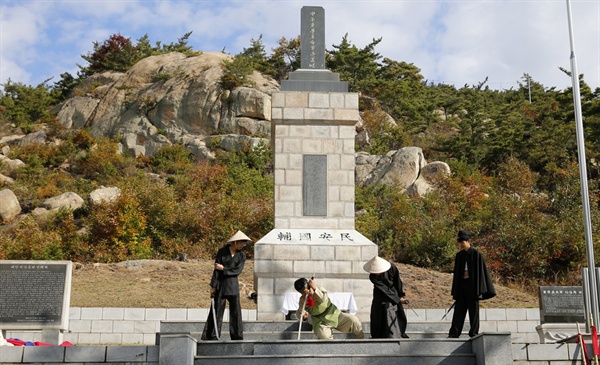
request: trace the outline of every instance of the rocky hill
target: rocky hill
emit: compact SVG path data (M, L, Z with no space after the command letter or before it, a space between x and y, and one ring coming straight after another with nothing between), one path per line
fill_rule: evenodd
M59 122L69 128L89 128L93 136L121 137L124 148L133 154L152 155L163 146L174 143L182 143L199 158L211 158L215 155L210 149L219 148L228 149L243 142L253 145L261 140L255 136L267 137L270 132L271 92L279 88L279 84L255 71L249 78L255 87L240 87L231 91L222 89L220 81L223 74L221 63L232 57L222 53L203 53L189 58L179 52L144 58L125 73L107 72L93 75L85 80L84 84L75 90L75 96L57 107Z
M164 146L179 143L200 159L213 159L219 151L231 151L270 143L271 125L271 93L279 90L279 84L274 80L255 71L248 78L250 87L238 87L231 91L223 88L220 81L223 74L222 62L233 57L222 53L204 53L191 57L174 52L142 59L126 72L105 72L92 75L73 91L73 96L55 108L59 123L70 129L88 129L94 137L118 138L121 143L121 150L135 156L151 156ZM428 163L420 147L405 147L382 155L373 155L363 152L357 153L355 179L357 185L389 184L410 195L422 195L434 187L437 180L450 174L450 168L446 163L438 161ZM55 137L47 135L45 128L26 135L3 126L0 133L0 183L9 186L16 183L12 177L14 171L24 166L23 162L9 157L11 146L32 143L61 144ZM0 219L6 223L21 213L20 201L9 191L3 191L0 196ZM89 197L76 196L76 192L62 192L70 195L65 203L45 204L47 209L80 208ZM356 143L360 146L369 143L368 133L360 120L357 125ZM64 201L63 197L51 197ZM389 117L389 123L396 123Z

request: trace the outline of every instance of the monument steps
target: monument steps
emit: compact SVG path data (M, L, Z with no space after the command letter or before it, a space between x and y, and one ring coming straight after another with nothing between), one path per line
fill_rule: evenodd
M370 355L409 355L418 356L460 354L472 354L472 348L469 341L450 339L430 339L425 342L417 339L361 339L315 340L279 340L275 341L261 340L240 340L236 341L204 342L199 343L197 349L197 356L261 355Z
M251 333L258 332L293 332L298 333L298 321L244 321L244 335ZM200 333L204 330L205 321L161 321L160 331L163 333ZM412 321L408 323L407 333L422 333L443 334L447 335L450 325L448 321L430 322L426 322ZM312 335L312 327L308 322L303 322L302 327L302 332L310 332ZM229 322L223 322L222 327L222 335L225 336L229 331ZM362 326L364 333L370 333L370 322L363 322ZM468 321L465 326L468 330Z
M424 341L416 339L381 339L297 340L271 341L266 340L216 341L203 341L198 343L197 354L194 358L194 365L222 365L235 364L252 365L256 364L265 365L275 364L294 365L350 364L361 365L397 364L402 365L416 364L425 365L429 364L466 365L476 364L476 358L470 341L451 339L429 339Z
M177 334L186 334L196 340L196 354L192 362L197 365L226 364L260 365L279 364L288 365L356 364L380 365L393 363L401 365L408 364L425 364L466 365L477 364L472 342L466 335L460 339L447 339L448 322L434 323L430 322L410 323L409 327L415 330L408 332L409 339L370 339L370 323L362 323L366 339L356 339L353 334L345 334L334 331L334 340L320 340L316 338L309 325L303 323L301 339L297 340L298 332L298 321L264 322L244 322L244 340L230 340L227 321L223 323L221 339L217 341L204 341L200 340L204 322L186 322L162 321L160 335Z
M298 336L298 331L290 332L268 332L244 332L244 340L263 341L290 340L297 340ZM447 333L435 332L421 332L407 331L407 333L411 339L444 339L448 337ZM341 333L334 330L334 340L341 339L352 340L357 338L352 334ZM317 338L312 331L302 331L300 338L302 340L317 340ZM202 332L190 332L189 334L198 341L201 341ZM231 341L229 333L223 332L221 335L220 340L225 341ZM365 339L370 339L370 333L364 331ZM466 333L463 337L464 340L468 339Z
M364 355L360 354L344 355L316 355L255 355L233 356L224 357L222 356L197 356L194 360L194 365L236 365L240 364L247 365L321 365L325 364L330 365L387 365L391 364L400 365L476 365L476 359L474 354L454 354L438 356L422 356L404 355L400 354L396 355Z
M249 322L244 322L244 340L297 340L298 336L298 322L294 321L266 322L253 321ZM443 339L447 338L449 323L445 322L410 322L408 328L407 333L411 339ZM201 337L204 326L204 321L185 321L181 322L173 321L163 321L161 324L161 334L175 333L187 333L198 341L201 341ZM313 332L310 324L304 322L300 338L303 340L315 340L317 339ZM222 326L221 336L221 340L230 340L228 322L224 322ZM355 339L355 335L342 333L334 330L334 339ZM363 325L363 331L366 339L370 338L370 324L366 321ZM469 338L465 333L464 339Z

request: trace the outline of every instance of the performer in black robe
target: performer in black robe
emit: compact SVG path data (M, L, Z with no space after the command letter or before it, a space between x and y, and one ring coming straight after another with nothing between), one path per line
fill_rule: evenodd
M460 250L456 255L451 293L455 302L452 323L449 333L449 338L458 338L462 331L466 314L468 310L470 325L469 336L473 337L479 333L479 301L489 299L496 295L495 289L482 254L470 245L471 235L465 231L459 231L457 239Z
M214 298L214 307L211 306L201 339L204 340L217 340L217 330L220 337L226 302L229 302L229 321L230 338L233 340L243 340L243 328L241 308L239 294L239 284L238 277L241 273L245 265L246 255L242 250L246 243L252 241L243 233L239 231L229 239L227 245L221 248L216 255L213 274L210 283L211 298ZM213 311L216 313L217 321L217 328L215 330Z
M382 258L376 256L364 265L364 270L370 273L369 278L374 285L372 302L370 316L370 328L371 338L406 338L410 337L406 334L407 322L407 318L402 305L404 303L408 303L403 290L403 285L397 267Z

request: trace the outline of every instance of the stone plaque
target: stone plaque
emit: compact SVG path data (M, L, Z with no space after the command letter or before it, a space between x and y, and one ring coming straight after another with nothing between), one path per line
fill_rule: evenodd
M540 312L540 317L541 323L572 323L576 322L583 323L585 320L583 290L581 286L540 286L539 292Z
M325 69L325 19L324 8L312 6L304 6L301 10L301 69Z
M303 216L327 216L327 155L303 155Z
M72 263L68 261L8 261L0 260L0 328L13 330L24 329L36 329L45 328L68 329L68 324L72 270Z

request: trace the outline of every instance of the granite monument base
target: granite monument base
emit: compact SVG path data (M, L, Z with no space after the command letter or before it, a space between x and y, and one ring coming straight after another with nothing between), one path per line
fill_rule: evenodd
M368 321L372 296L373 286L363 268L365 262L377 255L377 246L361 234L353 229L274 229L255 244L254 272L257 295L257 320L262 321L280 321L286 319L282 309L285 293L294 290L293 282L301 277L309 278L314 275L317 285L325 288L330 292L352 292L358 308L357 316L363 321Z

